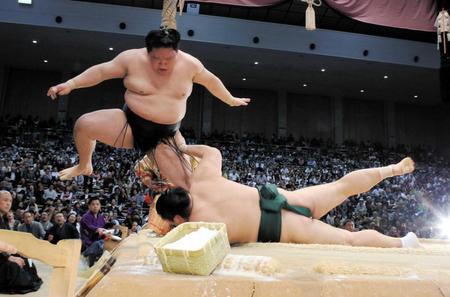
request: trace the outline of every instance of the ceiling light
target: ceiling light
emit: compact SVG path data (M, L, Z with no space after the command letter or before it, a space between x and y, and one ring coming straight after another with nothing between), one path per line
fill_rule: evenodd
M304 82L303 87L307 87L307 84L305 83Z
M361 89L360 92L363 93L366 91L363 89Z
M384 77L382 78L387 79L388 77L388 75L384 75Z
M115 49L113 47L109 47L109 51L113 51Z
M243 81L246 81L246 78L242 78Z
M259 63L260 62L256 61L255 60L254 65L258 65Z
M418 95L414 95L414 97L416 100L419 96Z
M47 62L49 61L44 59L43 62L45 63L49 63Z
M323 68L322 67L321 72L325 72L326 70L327 69Z
M39 42L36 40L32 40L33 45L34 44L37 44Z

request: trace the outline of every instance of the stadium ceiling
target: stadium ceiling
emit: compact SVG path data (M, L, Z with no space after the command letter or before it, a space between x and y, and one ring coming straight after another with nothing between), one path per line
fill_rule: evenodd
M200 3L200 8L199 13L203 15L207 15L266 22L298 26L305 26L305 12L307 7L306 3L298 0L283 1L281 4L265 7L249 7L225 5L210 3ZM362 22L344 16L327 5L325 1L322 1L322 5L314 8L316 15L316 22L317 28L324 29L370 35L434 43L436 42L436 36L435 32L425 32L375 25ZM137 7L162 10L163 0L72 0L76 1L118 5ZM186 11L186 4L183 10Z
M390 101L430 105L440 104L439 69L434 69L310 54L276 51L272 50L196 42L183 39L181 49L197 57L229 87L247 89L286 90L293 93L307 95ZM0 37L4 46L0 47L0 65L17 68L56 71L71 75L79 72L92 65L112 59L115 55L126 49L143 47L143 40L141 36L14 24L8 23L0 23ZM234 17L239 15L243 18L290 24L303 25L304 11L305 7L295 1L289 1L277 6L265 8L257 8L258 13L251 13L249 8L235 7L202 3L200 13ZM428 33L388 28L364 24L339 15L325 5L317 10L318 27L336 30L341 29L366 34L373 34L392 37L406 37L405 32L409 34L409 39L417 41L432 41L433 33ZM149 8L160 9L163 1L113 0L98 0L89 2L138 6L145 4ZM38 44L33 44L31 40L37 40ZM391 35L398 31L399 36Z

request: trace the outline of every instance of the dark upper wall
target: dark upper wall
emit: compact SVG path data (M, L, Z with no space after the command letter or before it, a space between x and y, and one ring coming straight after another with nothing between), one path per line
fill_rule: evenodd
M317 95L294 94L290 93L286 94L286 114L282 115L278 108L279 100L277 91L230 89L235 96L253 98L248 107L229 107L211 95L202 86L195 86L187 105L187 112L182 124L183 128L193 128L197 136L201 133L209 105L210 123L210 131L233 131L239 134L247 132L258 133L269 138L278 131L279 117L285 117L287 125L286 130L287 135L291 134L297 138L301 136L309 138L334 139L336 111L333 98ZM428 106L400 103L394 104L393 118L391 123L387 120L386 101L355 100L357 99L342 99L342 115L336 118L342 118L341 128L344 140L380 142L387 145L387 125L392 125L397 144L424 145L446 152L450 144L450 130L449 109L442 106ZM45 95L49 86L60 81L62 76L60 73L17 69L11 69L3 75L4 86L3 91L2 115L38 116L44 119L56 118L58 113L58 101L52 101ZM122 108L124 89L121 80L113 80L88 89L79 89L70 94L65 110L67 119L76 119L83 113L106 108Z
M213 98L212 113L212 125L211 130L224 131L234 131L240 134L245 132L258 133L270 138L277 130L277 93L268 91L248 90L237 89L231 91L236 97L248 97L252 99L251 103L245 107L229 107L217 99Z
M44 119L56 118L58 104L49 99L46 95L48 87L52 84L61 80L61 76L59 73L51 72L27 70L16 69L6 70L5 85L3 89L4 99L3 97L2 115L11 115L38 116Z
M100 109L117 108L122 108L124 103L124 97L125 89L121 80L114 80L110 81L106 81L96 86L85 89L77 89L69 95L69 99L67 113L68 118L76 119L84 113Z
M364 141L368 141L381 143L385 143L386 138L385 133L384 105L383 101L367 101L351 99L345 99L343 102L343 140L350 140L359 142Z
M443 115L438 112L439 108L432 106L422 106L402 104L396 104L396 127L397 143L415 145L424 145L436 148L437 146L441 131L447 131L446 135L450 133L450 126L441 126L440 124L444 119Z
M296 138L301 136L309 138L333 139L333 127L334 123L332 122L333 116L332 102L331 98L326 97L300 94L288 94L287 99L287 135L291 134Z

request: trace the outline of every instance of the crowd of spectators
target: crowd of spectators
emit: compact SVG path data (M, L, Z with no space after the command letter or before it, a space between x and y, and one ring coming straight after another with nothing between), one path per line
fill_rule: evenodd
M253 186L258 184L271 183L290 190L331 182L354 170L396 163L406 156L411 156L416 162L417 169L414 173L385 180L369 192L353 197L325 216L323 220L332 225L354 230L371 228L392 236L402 236L413 230L420 237L440 237L437 227L440 216L447 216L445 210L449 208L450 178L450 165L445 159L428 149L399 147L395 149L369 143L355 143L347 142L338 146L328 140L283 138L266 139L260 135L248 134L238 136L231 132L203 135L197 138L190 129L182 131L189 142L204 143L219 148L223 155L223 173L228 179ZM81 217L88 209L87 202L90 197L99 197L106 223L123 224L135 232L145 223L152 194L133 173L133 166L140 157L139 153L133 150L113 149L98 143L93 159L94 172L91 177L79 177L71 181L59 181L57 172L77 162L77 156L69 124L39 121L38 119L15 117L0 120L0 188L8 190L13 194L12 212L7 216L12 229L33 233L37 238L46 238L55 221L55 214L62 213L66 221L78 229Z

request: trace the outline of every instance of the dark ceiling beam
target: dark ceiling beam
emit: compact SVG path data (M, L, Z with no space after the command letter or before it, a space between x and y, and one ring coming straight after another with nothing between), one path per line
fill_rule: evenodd
M292 5L294 1L295 0L291 0L293 1L290 1L289 5L284 14L283 18L283 22L286 23L286 18L287 16L290 12Z
M263 20L263 21L267 21L270 10L271 8L272 10L272 7L268 7L267 9L266 7L266 12L264 17Z
M321 24L323 19L327 12L329 8L328 6L325 6L325 9L323 14L321 15L320 16L319 20L317 22L318 27L320 27L320 23Z

